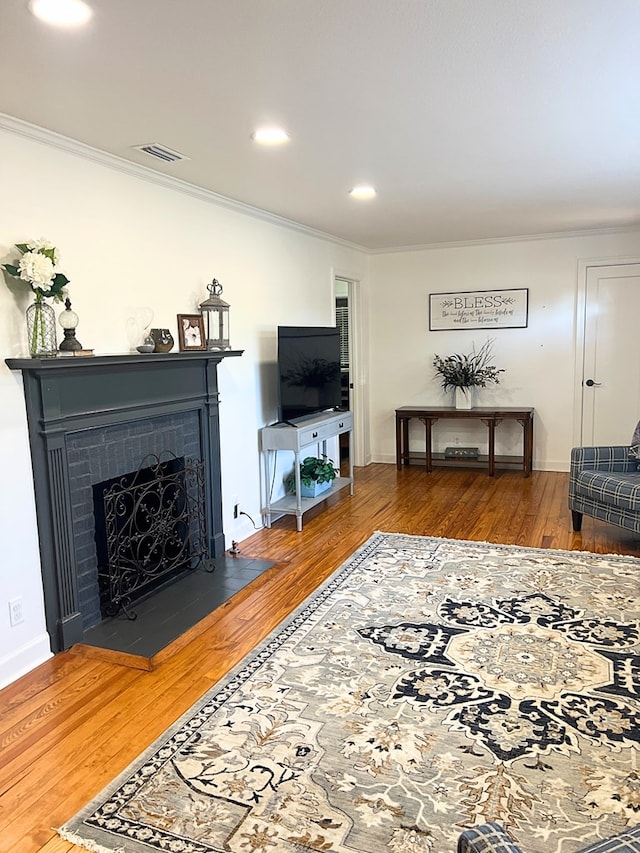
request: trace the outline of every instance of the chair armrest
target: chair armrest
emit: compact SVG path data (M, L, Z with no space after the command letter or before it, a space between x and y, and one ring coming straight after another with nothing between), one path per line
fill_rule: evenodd
M516 845L505 831L498 823L490 822L466 830L459 836L457 849L457 853L522 853L521 849Z
M629 456L629 445L621 446L575 447L571 450L570 472L575 473L580 470L585 469L599 470L605 472L631 473L638 470L638 459Z

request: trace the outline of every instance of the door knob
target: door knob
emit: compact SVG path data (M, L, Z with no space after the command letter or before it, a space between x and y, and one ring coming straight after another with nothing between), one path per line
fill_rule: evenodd
M597 386L601 386L602 383L595 382L593 379L590 379L586 380L585 385L589 387Z

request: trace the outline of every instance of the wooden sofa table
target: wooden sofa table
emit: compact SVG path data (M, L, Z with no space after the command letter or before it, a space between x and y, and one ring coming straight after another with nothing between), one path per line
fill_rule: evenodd
M534 409L526 407L476 407L469 409L459 409L443 406L426 407L412 406L406 406L396 409L396 461L398 469L410 464L409 437L409 422L415 417L425 424L425 458L424 462L427 472L433 471L434 455L432 451L432 426L437 420L472 419L481 421L488 427L488 456L486 461L489 476L494 476L496 464L495 447L495 429L503 420L517 420L523 428L523 452L521 458L516 457L516 461L521 464L525 477L530 477L532 469L533 445L533 421ZM458 460L465 463L476 460Z

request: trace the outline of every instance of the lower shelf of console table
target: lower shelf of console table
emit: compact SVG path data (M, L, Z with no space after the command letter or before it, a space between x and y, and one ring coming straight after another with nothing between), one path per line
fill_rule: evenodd
M330 488L319 495L315 497L301 497L299 509L295 495L287 496L276 501L270 504L269 509L265 508L265 516L267 516L267 527L271 527L271 516L276 516L280 514L289 514L298 516L298 531L302 530L302 515L336 493L347 487L351 487L351 494L353 494L353 482L351 478L337 477Z
M281 424L265 427L260 431L261 445L264 467L266 499L263 516L266 527L270 529L273 517L285 514L296 516L296 526L299 533L302 529L302 518L305 513L348 486L352 496L354 489L353 458L353 415L349 412L335 413L331 412L303 420L297 425ZM303 449L316 444L318 455L327 455L327 441L346 433L349 437L349 477L336 477L330 488L315 497L300 497L300 480L299 471L300 459ZM275 454L279 450L291 451L294 455L294 470L296 477L296 494L285 496L273 502L271 500L271 486L275 468Z

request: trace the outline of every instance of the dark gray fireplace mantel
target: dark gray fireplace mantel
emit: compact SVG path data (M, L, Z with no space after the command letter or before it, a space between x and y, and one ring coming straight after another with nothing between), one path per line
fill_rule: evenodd
M217 366L223 358L242 356L242 350L230 351L64 357L49 359L5 359L8 368L22 371L32 460L47 627L54 653L82 640L82 619L79 611L76 566L73 539L73 517L69 488L69 465L67 455L67 436L72 433L185 412L197 412L205 476L209 557L218 557L224 552L221 490Z

